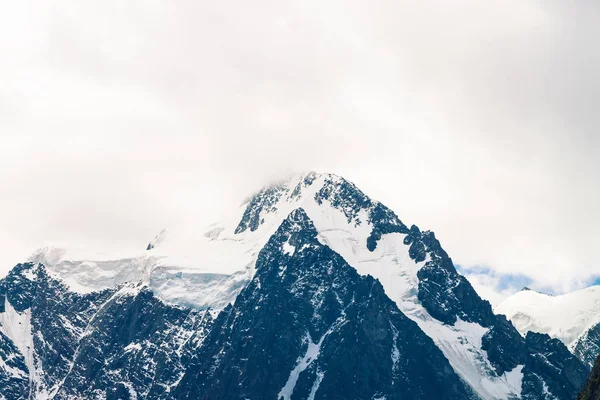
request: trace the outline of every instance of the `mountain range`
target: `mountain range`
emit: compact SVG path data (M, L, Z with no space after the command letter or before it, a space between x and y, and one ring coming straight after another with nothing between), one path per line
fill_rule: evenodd
M310 172L264 187L231 213L231 218L197 233L162 231L137 254L117 259L98 254L79 254L68 249L42 248L0 280L0 397L6 399L417 399L575 399L587 380L598 349L600 330L595 319L595 288L588 289L583 298L551 297L531 291L520 292L493 309L458 271L433 232L403 223L395 213L340 176ZM551 314L560 308L569 318Z

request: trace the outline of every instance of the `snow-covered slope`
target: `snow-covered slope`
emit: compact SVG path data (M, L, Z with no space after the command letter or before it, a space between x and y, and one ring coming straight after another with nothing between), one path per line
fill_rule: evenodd
M15 344L19 351L24 357L27 368L29 372L28 379L32 388L36 384L39 379L39 373L34 363L34 354L33 333L31 323L31 311L27 310L21 313L16 311L9 302L5 299L4 307L6 312L0 313L0 331L5 335ZM8 372L14 375L18 376L22 375L22 371L9 369Z
M203 229L185 227L171 231L163 230L149 243L147 249L136 254L118 257L58 247L44 247L33 254L27 261L44 264L51 275L63 281L73 290L80 293L87 293L114 287L122 283L143 281L163 300L174 304L219 310L232 301L253 276L255 263L259 252L289 213L296 208L314 201L315 193L331 175L319 175L310 173L296 175L287 180L262 189L262 201L271 207L261 207L258 214L248 217L249 229L242 229L240 225L249 204L257 197L251 197L236 209L229 220L211 225Z
M561 340L569 349L575 355L591 369L597 356L600 352L600 286L594 286L566 294L555 296L549 295L526 289L519 292L508 298L497 306L495 311L508 317L516 328L524 335L528 332L538 332L547 334L551 337Z
M521 333L525 334L529 331L549 334L552 338L558 338L570 348L574 346L577 340L581 335L600 321L600 286L594 286L566 294L554 296L527 289L522 290L511 296L502 302L495 308L496 312L507 316Z

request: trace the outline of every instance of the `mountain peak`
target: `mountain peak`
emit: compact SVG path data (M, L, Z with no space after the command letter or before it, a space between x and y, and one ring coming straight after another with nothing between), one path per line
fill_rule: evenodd
M351 182L337 175L329 173L322 173L308 172L301 174L296 174L286 180L266 186L257 193L246 200L242 206L245 207L242 217L234 230L234 234L241 234L247 231L254 232L258 230L261 225L268 221L273 214L280 214L276 219L281 220L295 207L300 207L307 202L311 203L316 202L318 206L323 206L325 201L333 208L341 210L349 223L353 221L358 225L362 222L357 219L360 212L378 204L370 199Z
M248 196L242 201L241 206L245 206L252 201L255 197L260 195L265 192L293 192L293 190L303 185L308 186L317 179L326 176L333 178L334 177L340 178L335 175L330 173L320 173L313 171L306 171L304 172L297 172L272 180L250 195Z
M541 295L554 297L554 295L550 293L543 292L539 290L533 289L526 286L525 286L518 292L533 292Z

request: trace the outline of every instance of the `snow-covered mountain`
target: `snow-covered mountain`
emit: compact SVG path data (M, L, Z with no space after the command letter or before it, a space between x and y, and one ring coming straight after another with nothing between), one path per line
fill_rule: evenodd
M508 317L516 328L524 335L529 331L543 333L560 340L577 356L589 366L593 365L600 351L600 286L594 286L562 295L554 296L527 289L521 291L513 295L502 302L496 307L495 311Z
M362 193L355 185L336 175L308 173L266 187L243 203L230 220L199 232L161 232L138 254L118 259L83 256L52 248L42 249L0 281L0 394L6 398L103 398L212 399L216 398L291 399L337 398L342 399L573 399L586 381L590 368L573 355L561 341L544 334L528 333L524 338L504 316L496 315L457 271L433 233L403 223L393 211Z

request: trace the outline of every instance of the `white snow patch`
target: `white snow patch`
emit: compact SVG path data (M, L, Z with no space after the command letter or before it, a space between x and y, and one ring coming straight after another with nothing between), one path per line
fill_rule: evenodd
M69 320L69 319L62 315L58 315L61 322L61 324L75 336L79 336L83 333L83 329L74 326Z
M306 333L305 340L308 344L306 352L304 356L299 358L296 366L290 374L286 383L279 393L277 397L279 399L283 397L283 400L290 400L300 374L302 372L307 368L318 358L323 341L334 331L346 322L346 310L343 309L340 316L322 336L317 343L313 342L308 332ZM317 376L311 390L311 395L314 397L324 376L317 371Z
M216 310L220 310L234 301L239 293L249 281L248 273L240 271L236 273L228 274L205 273L191 268L165 267L160 266L153 269L148 281L148 287L162 300L170 304L182 305L202 309L210 308Z
M125 283L137 282L144 283L162 300L168 303L193 307L202 309L209 308L220 310L235 299L237 295L250 279L248 272L240 272L229 274L221 274L204 271L199 269L165 264L160 258L145 254L140 256L115 260L91 261L76 261L68 259L61 259L57 264L45 264L50 275L64 282L71 290L81 293L87 293L112 288Z
M33 270L31 269L27 269L23 271L23 276L27 279L31 281L34 281L36 278L36 276Z
M29 377L30 387L33 393L36 393L35 399L46 399L47 395L43 387L40 375L42 374L35 365L33 336L31 322L31 310L28 309L18 313L5 296L5 311L0 314L0 331L10 339L18 349L23 356L29 372Z
M314 400L318 389L324 377L324 372L323 372L319 370L316 374L317 375L315 380L311 389L311 391L307 400Z
M327 334L323 335L320 340L316 343L313 342L308 333L305 339L308 343L308 346L305 355L299 359L297 365L292 371L286 383L279 393L277 398L279 399L283 397L284 400L290 400L294 389L300 374L302 372L308 368L317 357L320 351L320 347Z
M0 331L6 335L16 346L24 357L30 376L31 381L34 377L35 370L33 352L34 352L32 331L31 324L31 310L28 309L20 313L15 310L5 296L5 312L0 313Z
M522 370L523 370L524 365L517 365L513 370L509 371L504 374L508 384L520 398L521 395L522 383L524 375Z
M552 393L550 391L548 386L544 380L542 378L543 389L542 387L542 392L544 396L552 396Z
M130 400L137 400L138 398L137 392L135 390L133 386L130 382L121 382L127 389L129 393L129 396Z
M142 349L142 347L140 343L129 343L124 349L125 352L137 351L141 351Z
M431 317L425 318L411 318L419 325L424 332L430 336L448 359L454 371L484 399L504 399L516 396L520 393L520 387L515 391L513 375L511 375L510 383L506 375L496 376L485 351L481 349L482 343L482 336L489 330L477 324L463 321L458 319L454 326L445 325Z
M292 245L287 242L283 243L283 250L284 254L291 255L293 255L295 252L296 248Z
M393 333L393 344L391 356L392 364L392 368L393 374L397 369L400 358L400 353L397 344L398 337L399 333L395 326L394 327L391 323L390 325Z

